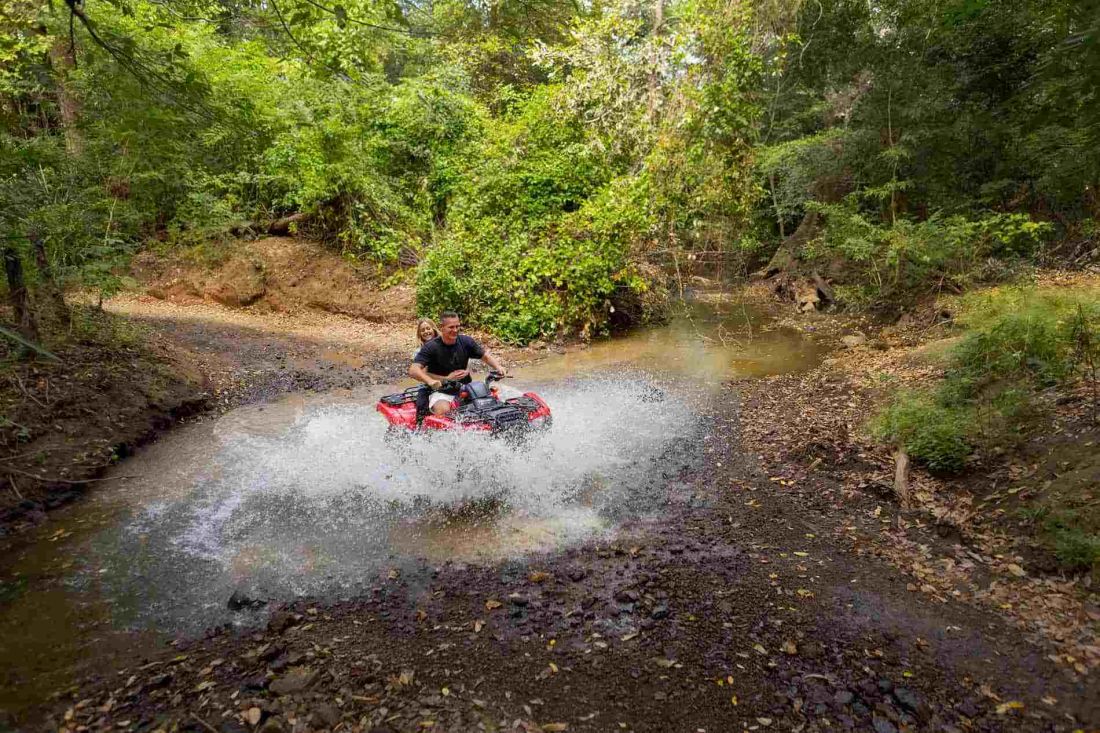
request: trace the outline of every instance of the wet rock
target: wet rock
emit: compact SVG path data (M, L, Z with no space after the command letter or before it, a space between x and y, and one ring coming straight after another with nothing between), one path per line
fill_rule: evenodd
M263 674L244 679L243 686L245 690L264 690L268 685L269 680L266 676Z
M823 656L825 652L825 647L819 642L810 640L801 644L799 648L800 654L803 657L807 659L817 659Z
M338 724L342 718L342 713L334 704L322 704L315 708L313 713L314 719L331 728Z
M877 715L872 718L872 727L875 733L898 733L898 730L896 726L886 718Z
M664 604L659 604L652 609L650 616L652 619L659 620L667 618L670 612L668 606Z
M972 698L966 700L957 706L957 711L962 715L968 718L976 718L980 716L981 710L978 704Z
M920 718L924 718L929 711L927 706L919 694L909 688L903 687L898 687L893 691L893 695L902 708Z
M267 719L260 727L257 731L257 733L286 733L288 729L280 717L274 716Z
M854 699L853 693L847 690L839 690L834 695L834 701L839 705L848 705L852 703Z
M510 602L515 606L524 607L529 604L529 599L525 596L517 593L513 593L508 597Z
M270 618L267 627L269 632L276 634L280 634L297 623L297 620L294 615L286 611L275 611Z
M842 344L847 348L851 349L866 344L868 339L866 335L860 332L856 332L856 333L843 336L841 339Z
M256 599L250 597L242 591L238 590L233 592L226 604L228 609L235 612L244 610L257 609L265 605L264 601Z
M268 662L276 659L284 654L286 650L285 645L279 644L268 645L259 653L258 657L261 661Z
M852 710L855 715L860 716L865 716L871 713L869 709L864 703L856 701L852 706Z
M879 690L884 693L890 693L893 689L893 684L891 680L883 678L877 681L877 686Z
M269 690L276 695L286 695L302 691L308 688L313 682L317 676L316 672L308 668L302 668L295 669L272 681L269 686Z
M634 603L639 600L639 596L638 592L634 590L625 589L618 591L615 595L615 600L621 603Z

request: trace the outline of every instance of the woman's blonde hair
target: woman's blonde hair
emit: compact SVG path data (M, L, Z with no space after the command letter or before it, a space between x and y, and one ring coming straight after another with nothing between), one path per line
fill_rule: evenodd
M427 318L421 318L416 325L416 333L417 339L421 341L422 344L426 342L420 339L420 335L421 327L425 324L429 325L432 329L433 333L433 337L440 335L439 329L431 319Z

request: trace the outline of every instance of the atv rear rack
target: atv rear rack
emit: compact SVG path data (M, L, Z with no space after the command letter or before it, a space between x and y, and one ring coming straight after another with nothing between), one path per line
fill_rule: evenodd
M415 402L419 392L423 387L418 385L406 389L400 393L388 395L381 397L381 401L388 405L394 406L398 406Z

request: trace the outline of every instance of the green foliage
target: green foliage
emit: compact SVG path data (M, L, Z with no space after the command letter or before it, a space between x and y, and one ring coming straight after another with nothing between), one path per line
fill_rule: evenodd
M989 218L989 213L1027 215L1032 223L1050 222L1042 236L1074 232L1077 222L1097 214L1100 125L1089 109L1100 97L1099 2L1029 0L1008 5L980 0L965 3L894 0L870 5L850 0L795 4L796 13L776 16L762 54L769 60L763 84L771 96L761 135L766 145L758 159L757 178L768 191L757 203L756 220L761 237L775 245L812 211L823 215L836 264L850 256L860 257L850 272L834 267L837 283L852 285L865 275L882 278L883 300L927 270L932 284L959 278L959 286L996 276L998 268L981 262L1025 257L1034 250L1036 232L1018 232L1014 242L998 241L997 234L966 226ZM898 284L893 282L891 249L903 260ZM845 233L855 238L846 248L834 241ZM985 237L980 246L957 246Z
M1043 528L1049 535L1055 555L1059 562L1069 570L1089 571L1100 564L1100 535L1090 533L1077 526L1076 518L1072 512L1058 512L1053 514L1044 521Z
M871 421L872 434L883 443L904 444L911 455L936 470L959 471L975 445L1003 440L1021 428L1033 411L1034 395L1047 387L1079 376L1095 381L1096 343L1100 328L1100 293L1028 288L1001 288L964 298L959 323L965 329L961 341L948 353L945 378L933 391L899 394L893 403Z
M945 217L937 215L923 221L900 219L891 225L877 224L858 211L850 196L843 204L808 203L807 207L822 214L826 222L822 235L807 245L804 258L825 270L838 261L844 263L846 281L870 284L873 295L864 298L865 302L902 302L945 289L958 291L980 282L997 279L1013 261L1022 261L1036 252L1051 229L1050 225L1033 221L1024 214L988 214L975 220L958 215Z
M975 415L964 408L943 404L936 394L925 392L906 392L897 396L894 402L872 422L872 433L879 441L904 446L911 457L938 471L959 471L973 449L970 434Z
M289 213L309 214L304 232L387 275L400 263L424 262L418 277L424 308L453 298L469 317L515 340L576 330L593 333L660 313L663 274L685 262L761 260L810 213L824 228L810 229L802 261L829 273L849 299L871 306L997 279L1035 256L1056 226L1084 238L1097 215L1100 130L1094 118L1100 74L1096 1L1027 0L1006 9L989 2L824 0L820 3L729 3L712 0L578 4L555 0L406 4L372 0L281 0L277 3L123 0L80 6L87 21L67 15L67 4L16 0L0 7L0 235L17 242L33 230L45 233L50 261L65 286L119 287L127 258L144 243L200 249ZM476 287L442 271L457 261Z

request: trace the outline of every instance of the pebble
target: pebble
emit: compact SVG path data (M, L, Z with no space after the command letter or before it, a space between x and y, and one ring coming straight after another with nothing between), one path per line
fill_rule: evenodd
M654 607L650 615L652 619L660 620L669 616L669 609L667 605L661 604Z
M834 696L834 701L839 705L848 705L853 701L854 697L853 693L847 690L838 690Z
M318 706L314 711L314 717L330 728L335 726L342 718L342 712L333 704L326 703Z
M891 722L885 718L875 715L872 720L872 726L875 733L898 733L897 727Z
M903 708L913 713L921 711L923 707L923 702L920 696L911 689L903 687L898 687L893 692L893 696Z
M639 595L637 591L633 590L621 590L616 593L615 598L618 602L626 604L627 603L636 603L639 599Z

